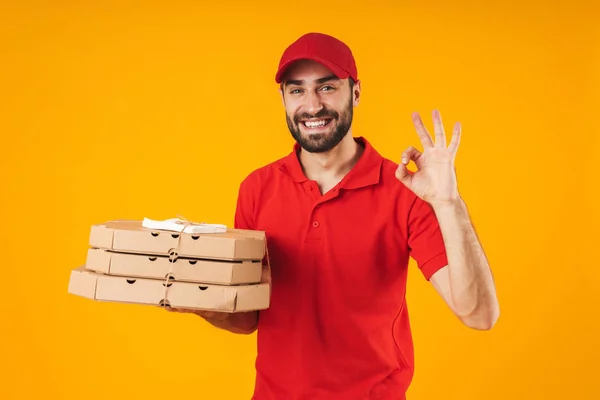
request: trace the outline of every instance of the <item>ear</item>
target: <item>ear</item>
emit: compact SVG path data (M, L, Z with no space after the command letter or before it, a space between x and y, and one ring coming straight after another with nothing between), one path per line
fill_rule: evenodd
M353 95L353 104L355 107L359 104L361 96L361 81L359 80L357 80L354 85L353 90L352 97Z

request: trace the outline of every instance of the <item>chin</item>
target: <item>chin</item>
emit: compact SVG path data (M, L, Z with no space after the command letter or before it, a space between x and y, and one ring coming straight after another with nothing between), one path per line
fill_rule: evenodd
M336 147L345 137L349 133L350 123L341 122L337 119L331 119L324 126L316 127L308 127L301 121L297 123L292 122L292 119L288 117L287 121L290 132L297 143L301 146L303 150L312 153L325 153L330 151Z
M302 134L300 139L296 138L296 140L304 150L310 153L325 153L330 151L334 149L343 139L347 135L340 136L336 136L335 132L330 132L326 133L320 133Z

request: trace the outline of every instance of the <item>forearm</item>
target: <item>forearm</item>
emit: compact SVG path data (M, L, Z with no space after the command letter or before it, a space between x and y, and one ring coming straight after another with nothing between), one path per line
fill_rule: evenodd
M250 334L256 330L258 321L258 311L251 311L253 312L230 313L226 313L198 314L215 327L234 333L241 334Z
M492 274L488 262L474 228L471 222L466 205L460 197L457 201L432 206L438 219L447 252L448 264L447 278L449 283L451 303L456 314L468 325L475 327L488 328L492 326L498 317L499 309Z

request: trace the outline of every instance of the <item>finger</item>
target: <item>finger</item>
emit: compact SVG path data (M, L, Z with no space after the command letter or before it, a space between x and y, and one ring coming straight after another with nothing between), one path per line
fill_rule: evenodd
M422 156L422 153L418 150L412 146L409 146L402 154L401 159L401 163L405 165L407 165L411 160L415 162L416 163L418 159Z
M173 307L168 305L167 305L163 307L165 308L164 309L170 312L180 313L184 313L189 312L189 310L180 308Z
M420 116L417 112L413 112L412 117L413 123L416 129L417 133L424 148L433 147L434 145L431 137L424 125Z
M187 308L181 308L169 306L164 306L165 310L172 312L184 314L197 314L198 310Z
M434 125L435 138L436 142L435 143L436 147L446 147L446 139L440 112L438 110L434 110L432 114L433 121Z
M209 319L214 318L218 315L216 312L201 310L197 310L195 313L200 316L206 319Z
M462 129L461 125L458 121L454 126L453 132L450 144L448 148L450 152L453 156L455 156L459 146L461 137L461 133Z
M397 168L395 172L395 175L398 180L405 185L405 186L410 187L412 179L412 174L407 168L406 164L402 163L400 163Z

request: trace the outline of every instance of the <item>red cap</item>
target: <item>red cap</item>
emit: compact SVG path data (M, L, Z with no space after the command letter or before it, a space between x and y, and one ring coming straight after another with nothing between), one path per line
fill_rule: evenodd
M312 60L320 63L329 68L338 78L343 79L351 77L357 82L357 69L353 55L349 47L337 38L321 33L307 33L291 44L284 52L280 60L279 66L275 77L276 83L281 83L284 72L294 61L305 59Z

